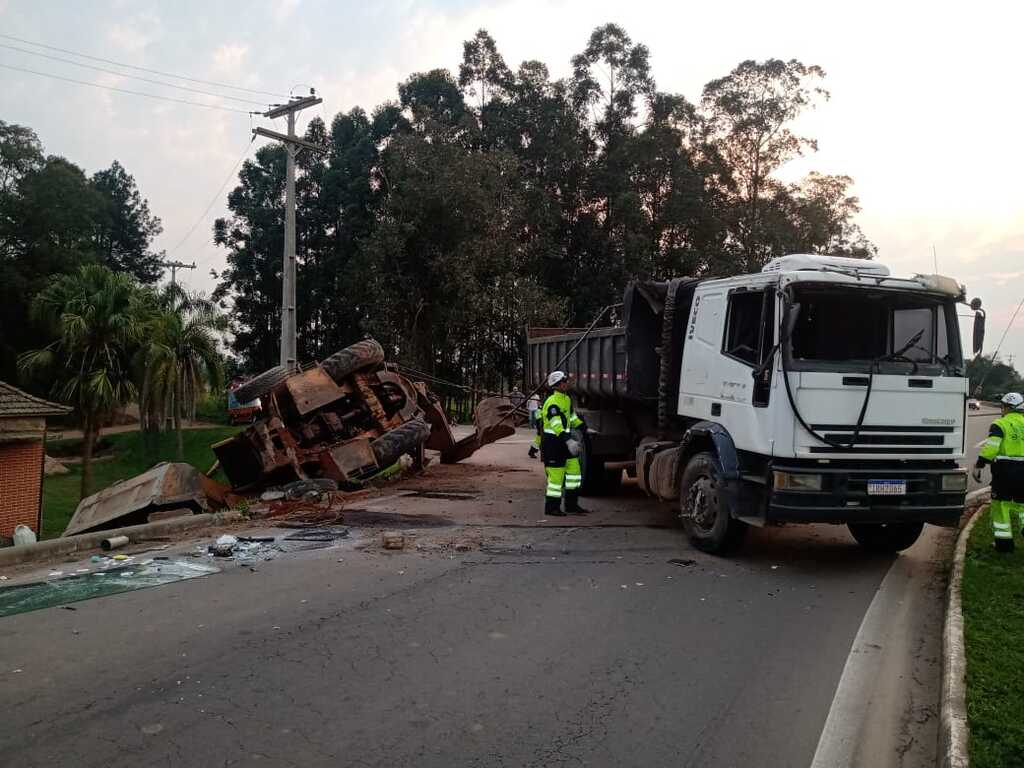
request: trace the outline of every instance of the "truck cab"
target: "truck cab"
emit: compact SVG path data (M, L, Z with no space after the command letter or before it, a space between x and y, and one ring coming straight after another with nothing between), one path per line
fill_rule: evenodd
M659 283L632 283L625 292L622 327L597 331L587 340L576 334L530 340L529 374L536 378L566 352L564 367L575 376L574 392L591 431L584 443L584 484L598 490L615 489L615 468L629 464L644 491L678 503L680 518L696 547L721 553L738 544L748 526L799 523L845 523L859 543L872 550L897 551L911 545L926 523L955 526L964 508L967 474L957 463L964 455L967 380L957 318L957 303L965 301L964 289L950 278L933 275L896 278L879 262L842 257L795 254L773 260L758 273L719 279L680 279Z

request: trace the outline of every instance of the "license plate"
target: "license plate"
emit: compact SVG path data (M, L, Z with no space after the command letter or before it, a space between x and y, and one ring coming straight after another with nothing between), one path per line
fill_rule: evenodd
M895 480L885 479L883 480L869 480L867 484L867 491L869 495L902 496L906 495L906 480Z

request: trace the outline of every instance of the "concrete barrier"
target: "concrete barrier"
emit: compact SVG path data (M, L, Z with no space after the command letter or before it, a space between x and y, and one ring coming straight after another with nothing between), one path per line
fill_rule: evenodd
M0 567L11 566L98 548L103 540L116 536L126 536L133 543L160 536L191 530L239 522L245 519L241 512L226 511L215 513L207 513L100 531L42 541L30 545L0 549Z

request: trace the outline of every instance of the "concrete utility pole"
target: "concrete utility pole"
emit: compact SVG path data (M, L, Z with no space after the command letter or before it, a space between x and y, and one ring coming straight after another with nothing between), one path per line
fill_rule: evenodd
M298 138L295 133L295 115L301 110L321 103L322 99L315 97L312 88L310 96L290 99L288 103L276 106L263 114L272 119L283 115L287 116L288 133L285 135L262 128L253 129L253 134L281 141L286 146L287 154L286 211L283 269L283 289L282 298L280 364L289 369L297 368L296 278L295 170L295 158L298 150L303 148L323 153L327 152L326 148Z
M170 268L171 272L171 284L176 286L176 273L177 269L195 269L197 265L193 262L192 264L188 264L178 261L163 261L158 263L165 268Z

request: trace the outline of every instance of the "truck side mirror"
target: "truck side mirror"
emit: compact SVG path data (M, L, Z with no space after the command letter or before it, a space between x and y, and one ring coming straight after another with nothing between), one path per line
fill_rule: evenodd
M975 298L971 303L971 307L975 310L973 329L972 347L974 356L978 355L982 352L985 334L985 326L986 314L981 308L981 301Z

